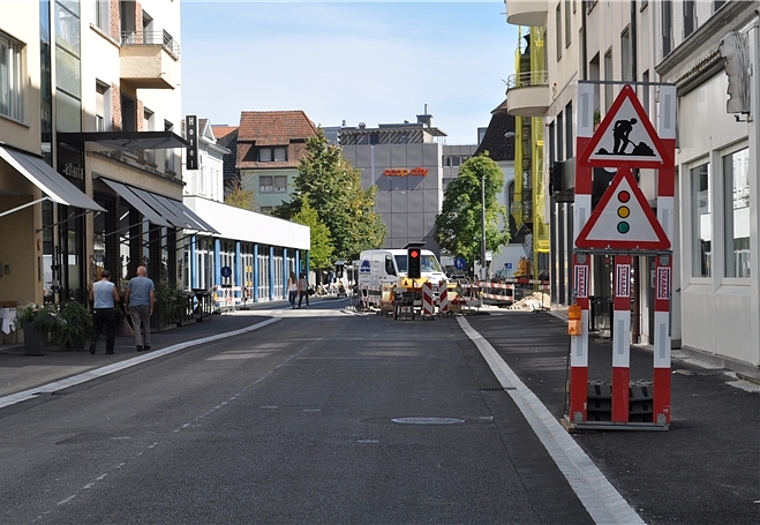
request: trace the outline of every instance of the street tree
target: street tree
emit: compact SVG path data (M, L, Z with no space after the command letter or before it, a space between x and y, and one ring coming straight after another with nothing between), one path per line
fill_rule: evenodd
M327 270L333 267L333 261L332 255L334 250L329 230L325 224L320 221L316 212L311 206L308 199L304 199L300 210L293 216L292 220L297 223L310 227L310 247L309 258L310 266L316 270Z
M294 193L290 202L284 204L275 210L275 214L282 218L291 219L299 212L306 200L316 212L320 221L327 226L334 249L333 255L336 259L353 260L364 249L376 248L382 245L386 234L386 227L379 214L374 211L376 187L362 188L361 179L361 171L350 164L345 158L339 146L329 144L323 132L320 128L317 135L306 140L307 155L300 161L297 175L294 181Z
M480 261L483 223L482 216L482 204L481 182L484 182L485 202L485 211L486 249L495 253L499 251L500 246L509 242L510 237L506 212L506 207L498 203L497 196L504 189L504 175L498 164L489 157L486 154L469 159L460 166L458 178L451 181L445 192L441 212L436 218L436 240L441 247L454 255L461 256L468 261Z
M224 200L225 204L250 211L255 211L255 203L254 192L245 188L239 179L233 179L228 185Z

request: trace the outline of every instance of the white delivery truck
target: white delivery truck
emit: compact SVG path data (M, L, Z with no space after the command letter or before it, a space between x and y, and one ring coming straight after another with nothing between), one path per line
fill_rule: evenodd
M359 262L358 287L363 300L369 305L385 310L391 310L393 306L393 291L396 287L409 289L421 287L422 283L429 281L436 288L446 277L434 253L428 250L421 250L421 278L413 281L407 277L407 249L378 249L361 251Z

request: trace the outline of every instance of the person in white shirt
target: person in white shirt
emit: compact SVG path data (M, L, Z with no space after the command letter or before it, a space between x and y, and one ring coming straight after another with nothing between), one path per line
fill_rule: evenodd
M115 285L110 281L111 273L107 270L101 271L101 279L93 284L90 290L90 299L93 304L93 329L89 351L93 356L96 352L97 342L104 325L106 329L106 354L114 354L116 325L115 314L115 305L119 303L120 297Z

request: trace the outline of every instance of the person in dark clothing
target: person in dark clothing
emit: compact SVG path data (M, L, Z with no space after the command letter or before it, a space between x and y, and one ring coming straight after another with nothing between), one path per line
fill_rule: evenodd
M96 352L97 342L104 325L106 329L106 354L114 354L116 325L115 314L115 305L119 303L120 297L115 285L110 281L111 273L107 270L103 270L101 274L101 279L92 285L90 292L90 299L93 304L93 330L89 350L93 356Z
M309 297L308 282L305 273L301 273L298 285L299 297L298 307L300 310L304 296L306 299L306 308L309 309Z

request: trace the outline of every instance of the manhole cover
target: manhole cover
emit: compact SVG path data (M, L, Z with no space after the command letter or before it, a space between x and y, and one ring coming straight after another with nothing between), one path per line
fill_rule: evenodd
M423 425L444 425L461 424L465 423L465 419L451 418L429 417L409 417L405 418L398 418L392 419L392 422L400 424Z

